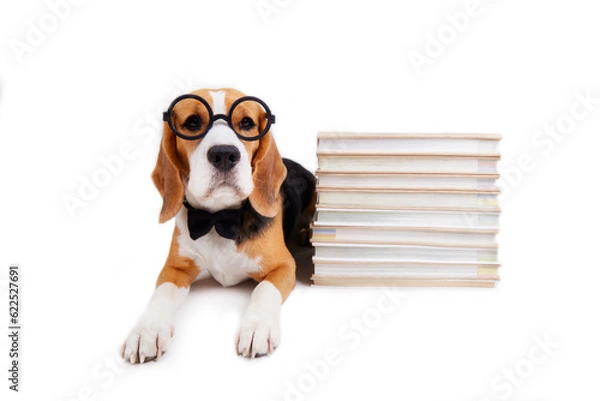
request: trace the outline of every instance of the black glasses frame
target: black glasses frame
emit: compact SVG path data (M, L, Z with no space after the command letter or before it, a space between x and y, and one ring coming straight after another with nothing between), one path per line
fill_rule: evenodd
M203 98L197 95L191 94L184 94L174 99L167 110L163 114L163 121L168 123L171 130L179 137L186 140L193 140L200 139L207 135L215 121L221 119L227 122L228 125L239 138L246 141L254 141L260 139L268 133L272 124L276 123L276 119L265 102L258 98L253 96L245 96L234 101L227 115L221 114L215 115L208 102ZM186 99L193 99L202 103L206 108L209 114L209 120L205 129L200 134L194 135L189 135L183 134L176 129L173 123L172 114L173 110L177 103ZM244 136L239 134L232 124L232 118L235 108L240 104L247 101L253 101L260 104L264 109L266 113L266 125L262 132L253 137Z

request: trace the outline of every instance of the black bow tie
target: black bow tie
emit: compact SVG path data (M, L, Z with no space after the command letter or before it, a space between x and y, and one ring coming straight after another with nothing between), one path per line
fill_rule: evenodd
M234 239L240 230L241 222L241 209L227 209L212 213L202 209L193 208L186 200L183 205L188 209L188 226L190 237L195 240L207 234L214 227L220 236L227 239Z

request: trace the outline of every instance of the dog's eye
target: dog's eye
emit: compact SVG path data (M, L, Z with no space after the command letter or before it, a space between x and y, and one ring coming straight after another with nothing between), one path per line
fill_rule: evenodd
M188 117L184 123L183 126L188 129L191 130L197 130L201 128L202 124L202 120L199 116L193 115L189 117Z
M244 117L241 121L239 125L241 130L249 130L255 126L255 124L253 120L249 117Z

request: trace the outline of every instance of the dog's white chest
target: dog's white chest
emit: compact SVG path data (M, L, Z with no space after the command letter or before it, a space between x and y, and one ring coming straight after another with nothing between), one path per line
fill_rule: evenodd
M178 239L179 245L179 254L182 256L192 258L201 272L197 279L206 278L207 272L217 281L224 286L230 286L235 285L249 278L248 273L254 273L260 271L261 268L258 259L251 259L243 252L238 251L235 241L224 238L217 234L214 228L207 234L194 241L190 238L186 222L186 211L182 211L177 215L176 223L180 231L180 235Z

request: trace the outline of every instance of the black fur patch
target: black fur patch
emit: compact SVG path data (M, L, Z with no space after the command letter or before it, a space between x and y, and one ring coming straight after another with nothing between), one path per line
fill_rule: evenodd
M283 224L284 238L287 241L296 228L299 219L302 213L309 205L312 199L316 184L314 175L299 164L291 160L283 158L283 162L287 169L287 175L281 187L280 193L283 199ZM247 199L242 206L242 223L239 235L235 238L236 244L255 238L275 220L261 215L250 205L250 203Z
M240 228L240 232L235 239L236 244L239 244L245 241L252 239L261 234L262 231L271 224L274 219L260 215L251 205L247 199L243 204L241 209L242 217L242 223Z
M298 222L303 212L310 204L315 190L316 184L314 175L299 164L291 160L283 158L283 162L287 169L287 175L281 187L281 192L283 199L283 209L284 213L283 222L283 227L285 239L287 241L296 228Z

